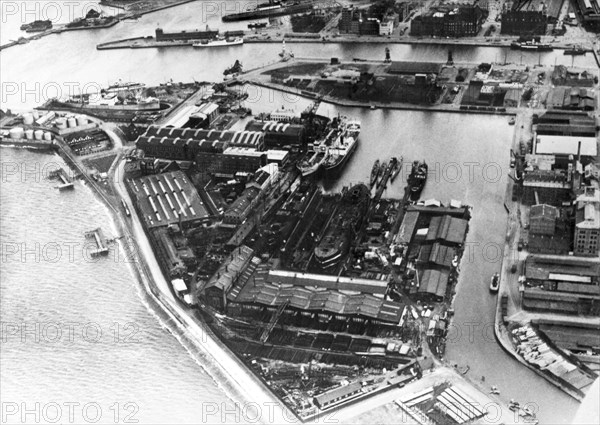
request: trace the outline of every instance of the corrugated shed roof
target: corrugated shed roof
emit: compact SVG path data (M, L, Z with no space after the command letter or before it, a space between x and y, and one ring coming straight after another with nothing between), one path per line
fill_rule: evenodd
M461 244L465 240L468 221L466 220L446 215L447 216L442 216L432 217L426 239L430 241L435 240L443 240L452 243Z

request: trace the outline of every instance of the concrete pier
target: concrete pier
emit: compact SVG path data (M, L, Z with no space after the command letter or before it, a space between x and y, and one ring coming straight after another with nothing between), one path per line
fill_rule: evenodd
M72 178L70 178L65 170L61 168L51 171L49 177L52 178L57 178L61 184L59 184L58 189L60 190L73 189L74 187Z
M96 229L85 233L85 238L93 238L98 248L94 250L90 254L95 257L102 255L108 255L108 248L105 243L105 237L100 227Z

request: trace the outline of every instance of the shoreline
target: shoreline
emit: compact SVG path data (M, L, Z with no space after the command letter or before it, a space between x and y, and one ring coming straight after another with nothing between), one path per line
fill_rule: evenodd
M233 404L239 415L251 415L250 419L256 418L249 411L250 407L256 409L259 418L264 419L266 414L276 415L276 423L303 422L291 411L240 361L238 357L225 346L205 323L201 322L195 314L189 314L192 310L179 305L173 305L178 301L169 297L157 282L157 278L165 280L166 289L170 289L162 272L156 277L151 263L157 261L151 248L150 255L144 250L143 242L150 246L147 235L132 205L129 206L133 218L135 216L143 237L135 229L135 223L128 224L120 210L109 200L108 196L84 170L82 165L73 160L59 143L56 150L38 152L46 154L56 154L64 161L66 166L81 174L80 178L91 191L94 197L105 207L115 230L129 240L125 244L121 238L118 242L137 281L138 295L143 303L159 321L177 340L194 360ZM122 152L118 152L109 171L109 184L117 197L119 192L113 179L117 166L123 163ZM222 417L232 413L222 403L213 414ZM26 146L10 145L1 145L6 148L31 149ZM164 314L174 326L162 317ZM127 193L127 199L122 199L127 202L131 201Z

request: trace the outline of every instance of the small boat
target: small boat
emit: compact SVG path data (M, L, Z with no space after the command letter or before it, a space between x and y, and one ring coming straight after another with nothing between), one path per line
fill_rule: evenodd
M492 276L490 284L490 292L495 293L497 293L499 289L499 275L500 274L496 273Z
M292 58L294 58L294 56L293 52L289 51L286 50L285 40L283 40L282 43L282 50L279 54L279 55L282 59L282 61L287 61Z
M391 173L390 180L392 183L399 174L402 168L403 162L403 158L402 155L399 161L396 157L392 158L393 167Z
M380 161L377 159L373 165L370 178L370 186L371 188L375 184L380 173Z

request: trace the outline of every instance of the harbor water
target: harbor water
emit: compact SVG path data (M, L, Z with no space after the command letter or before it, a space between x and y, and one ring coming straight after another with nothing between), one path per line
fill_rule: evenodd
M95 345L80 339L71 344L2 343L2 399L29 402L55 400L58 394L65 401L98 401L107 413L112 404L138 403L140 421L160 423L201 421L205 403L231 403L222 383L215 383L165 326L160 311L149 310L128 264L109 257L94 262L61 260L57 262L2 261L2 322L97 322L107 337ZM485 283L501 264L482 252L482 246L501 246L506 232L506 216L503 208L513 130L506 117L461 114L339 108L324 103L319 112L332 116L339 113L357 118L363 123L359 146L337 183L325 189L335 191L353 183L367 181L374 159L388 160L390 156L404 157L404 171L383 196L400 197L412 160L426 160L431 168L422 199L434 198L446 203L454 198L474 207L467 240L473 248L472 256L463 258L455 303L455 323L462 332L447 343L447 360L462 367L469 366L469 379L486 381L481 386L497 385L505 398L536 404L541 423L569 423L579 404L505 354L494 339L488 325L493 322L495 298L490 296ZM247 70L278 59L280 44L250 44L222 49L167 48L96 51L96 44L122 38L153 35L157 25L168 31L202 28L206 25L223 30L243 28L246 23L222 24L217 14L207 13L208 2L198 1L144 16L137 21L123 22L110 29L53 35L0 52L2 83L17 89L15 94L3 93L0 107L19 109L35 106L53 96L67 94L71 87L104 86L120 79L138 81L151 85L168 82L221 81L222 71L238 58ZM51 241L83 241L83 232L101 226L115 236L104 208L80 182L73 192L63 194L54 189L52 181L1 183L2 240L47 243ZM592 55L571 59L560 51L540 53L514 52L504 48L452 47L455 62L484 62L505 61L532 65L560 63L585 67L595 67ZM288 44L297 57L383 59L385 45ZM257 88L249 105L255 114L286 106L302 111L310 102L305 99ZM392 60L445 61L448 47L438 46L390 44ZM133 344L113 343L111 324L137 323L139 342ZM56 157L12 149L1 149L2 162L57 161ZM0 43L18 36L18 25L9 17L10 26L0 25ZM221 422L218 417L209 422Z
M173 325L161 311L150 308L148 299L133 273L132 259L126 257L121 245L112 242L108 256L93 258L90 254L95 247L85 240L85 232L101 227L107 238L118 237L108 212L88 187L77 180L73 191L57 191L55 181L47 179L47 170L65 165L59 156L3 147L0 151L3 172L0 193L2 260L0 264L0 309L2 313L2 340L0 344L0 390L3 406L18 405L18 413L7 417L7 423L23 423L21 412L26 409L35 412L27 416L27 423L47 423L56 418L56 402L60 407L62 423L68 423L69 403L80 403L72 406L75 423L85 423L98 416L100 423L125 423L126 418L144 423L188 423L245 421L239 405L227 397L227 383L216 383L204 370L203 360L197 357L184 332Z

